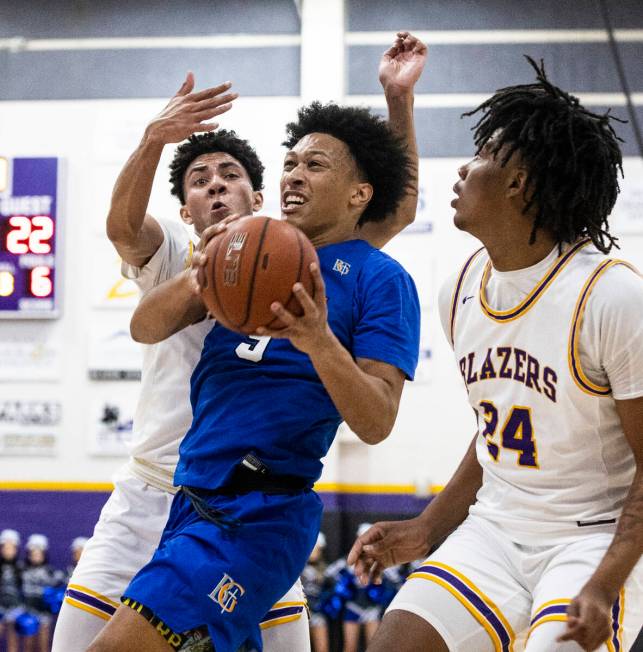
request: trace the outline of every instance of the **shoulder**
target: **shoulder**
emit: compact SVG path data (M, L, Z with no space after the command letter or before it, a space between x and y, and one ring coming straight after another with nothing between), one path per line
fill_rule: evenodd
M598 276L589 296L587 309L597 314L606 316L629 315L638 320L643 310L643 278L634 267L625 261L613 261L612 265L606 266Z

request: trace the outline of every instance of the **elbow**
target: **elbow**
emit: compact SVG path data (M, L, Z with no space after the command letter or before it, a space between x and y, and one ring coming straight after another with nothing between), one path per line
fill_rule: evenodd
M115 245L121 243L128 243L135 239L135 234L131 232L128 228L119 223L119 220L110 212L108 215L106 223L106 234L111 243Z
M391 419L381 419L376 422L367 424L354 431L362 441L369 445L376 445L388 438L393 429L395 418Z
M158 343L159 339L155 338L149 331L150 330L145 328L140 319L137 318L135 313L130 323L130 335L135 342L143 344L153 344Z

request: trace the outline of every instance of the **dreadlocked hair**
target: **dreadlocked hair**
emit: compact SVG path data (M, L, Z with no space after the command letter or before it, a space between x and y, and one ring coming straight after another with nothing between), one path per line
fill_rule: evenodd
M537 83L503 88L475 109L462 115L471 116L482 110L483 115L473 128L475 147L479 153L493 134L495 142L491 153L495 156L506 146L501 162L503 167L517 151L529 170L524 196L526 203L523 214L535 206L536 214L529 243L535 242L538 229L544 229L552 233L559 245L576 241L581 237L589 237L600 252L608 253L618 240L609 233L608 217L619 193L618 172L623 176L621 151L617 141L623 142L615 133L610 120L626 122L611 115L609 110L601 116L586 110L575 97L555 86L547 79L542 58L539 66L531 57L524 55L536 72Z
M171 194L177 197L183 206L185 202L184 187L183 183L186 170L193 160L204 154L223 152L228 154L237 160L246 171L249 177L254 191L260 191L263 187L263 177L264 167L255 151L246 140L240 139L234 131L221 129L216 131L194 134L176 148L175 154L170 166L170 174Z
M406 192L406 186L410 173L410 163L403 140L395 136L386 122L378 116L374 115L366 108L342 106L332 103L324 104L316 101L298 111L298 121L286 124L287 138L282 144L290 149L306 135L312 133L326 133L340 140L346 144L360 171L373 188L373 195L359 219L360 225L370 221L377 222L382 221L395 211Z

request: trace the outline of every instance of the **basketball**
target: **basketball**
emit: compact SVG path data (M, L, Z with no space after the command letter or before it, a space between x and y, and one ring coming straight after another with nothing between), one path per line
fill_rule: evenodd
M202 297L210 313L226 328L246 334L254 333L260 326L272 329L283 328L283 324L269 308L274 301L281 302L287 310L298 316L304 313L292 290L294 284L300 282L309 294L313 296L313 282L309 269L310 264L319 260L312 244L300 230L286 222L265 217L246 217L232 223L223 233L210 240L205 250L207 259L202 280Z

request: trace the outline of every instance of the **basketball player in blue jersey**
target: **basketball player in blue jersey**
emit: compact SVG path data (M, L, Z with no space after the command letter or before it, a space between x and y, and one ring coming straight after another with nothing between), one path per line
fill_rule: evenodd
M185 438L176 479L183 487L176 500L159 551L125 593L124 604L89 649L94 650L167 650L169 644L178 649L191 630L208 624L217 651L234 650L248 637L259 650L258 624L266 602L274 603L297 577L316 539L321 505L310 488L321 470L321 461L343 416L364 439L374 443L387 436L394 420L404 379L412 376L417 359L419 310L413 282L398 264L362 240L354 240L356 232L378 243L386 242L384 219L407 197L417 171L409 162L406 149L382 121L365 111L313 106L289 130L293 147L285 166L282 191L283 212L299 222L317 245L328 288L328 319L322 277L316 272L316 302L297 289L306 313L297 320L275 305L275 309L290 326L282 332L246 338L216 326L208 336L191 384L195 422ZM132 323L132 331L147 342L174 332L206 314L200 299L192 294L188 276L151 291L144 299ZM427 48L411 37L403 34L388 53L390 91L412 69L419 74ZM412 103L401 97L401 115L412 116ZM380 406L381 415L373 415L373 406ZM375 143L383 157L373 156ZM398 65L404 57L411 66Z
M630 650L643 622L643 320L643 281L627 263L605 257L614 243L607 220L617 196L621 154L609 114L597 115L584 109L576 98L549 83L542 65L529 60L538 75L535 83L502 89L473 112L483 111L475 131L476 157L459 169L454 202L456 226L476 236L485 246L467 259L460 272L447 283L439 296L441 317L478 420L479 430L452 479L421 515L408 521L379 523L357 539L349 558L363 579L380 574L383 567L420 558L449 535L409 578L388 610L368 652L519 651Z

